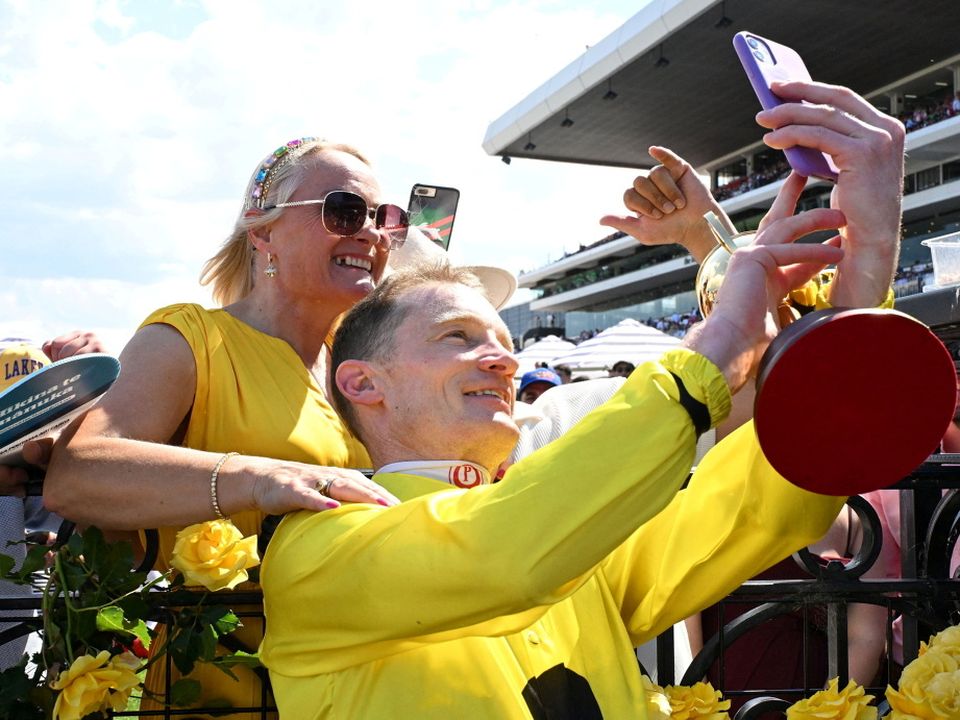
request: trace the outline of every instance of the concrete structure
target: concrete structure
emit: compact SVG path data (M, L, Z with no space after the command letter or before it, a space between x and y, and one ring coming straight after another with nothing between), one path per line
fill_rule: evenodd
M754 116L759 107L731 46L732 35L743 28L796 48L804 58L814 79L850 86L884 111L906 118L915 109L940 107L960 89L960 9L955 0L931 0L920 3L905 0L772 2L762 0L654 0L623 25L490 124L483 146L492 155L643 168L650 165L647 146L658 143L675 149L711 178L711 185L740 229L753 229L779 189L782 155L764 148ZM693 289L696 266L672 247L642 248L627 237L567 239L588 246L583 250L520 276L520 285L540 292L528 309L534 313L553 313L570 338L582 331L607 327L628 316L643 320L687 312L696 304ZM900 295L919 291L929 254L919 241L960 227L960 114L912 130L907 137L907 172ZM804 208L828 204L830 186L823 182L809 186L803 201ZM510 328L519 336L529 328Z

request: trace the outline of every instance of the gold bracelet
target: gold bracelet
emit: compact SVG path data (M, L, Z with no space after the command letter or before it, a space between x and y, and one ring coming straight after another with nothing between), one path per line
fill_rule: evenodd
M221 519L226 519L220 508L218 500L218 476L221 469L225 462L231 457L240 454L236 452L226 452L217 462L212 472L210 480L210 502L215 515Z

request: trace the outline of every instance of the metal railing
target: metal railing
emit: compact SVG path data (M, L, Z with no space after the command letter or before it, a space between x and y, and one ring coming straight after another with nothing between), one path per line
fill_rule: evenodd
M863 526L863 543L850 561L844 564L835 561L824 563L804 549L794 556L801 579L748 581L711 610L722 616L728 605L747 608L708 639L678 683L689 686L712 672L719 680L713 684L729 698L746 701L734 716L736 720L752 720L783 712L790 703L820 688L825 678L805 672L801 687L724 688L726 663L736 662L730 646L763 624L792 612L802 618L805 633L800 647L782 648L784 653L800 653L806 670L815 634L826 641L826 678L838 676L843 687L848 675L847 614L850 603L874 604L886 608L886 646L891 647L893 618L902 617L904 664L916 657L920 641L960 619L960 581L951 577L950 561L960 530L960 456L936 456L894 487L900 491L901 580L874 580L861 577L877 560L883 540L878 516L861 497L847 501ZM113 717L147 717L171 719L198 716L268 718L276 716L265 671L261 671L261 704L250 707L177 708L116 712ZM40 597L0 597L0 609L6 629L0 632L0 645L39 629ZM673 630L658 637L657 680L660 685L675 684ZM218 592L217 605L263 607L260 592ZM866 688L879 699L883 715L885 685L895 683L897 668L888 651L879 684ZM165 593L156 593L151 613L159 623L189 604L166 605ZM247 611L241 617L263 617L261 611ZM167 658L167 690L169 696L171 660ZM198 604L204 595L197 593L193 597Z

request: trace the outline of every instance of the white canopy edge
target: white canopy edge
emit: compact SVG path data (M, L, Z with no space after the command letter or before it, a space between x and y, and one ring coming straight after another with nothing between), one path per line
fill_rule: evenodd
M594 87L605 81L621 68L655 47L673 32L716 4L717 0L652 0L618 29L590 48L582 55L489 125L483 143L484 150L490 155L496 155L551 116L564 108Z

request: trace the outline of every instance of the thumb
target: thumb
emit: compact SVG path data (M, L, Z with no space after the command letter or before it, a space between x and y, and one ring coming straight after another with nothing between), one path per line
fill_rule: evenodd
M52 453L52 449L55 439L51 437L47 437L36 440L32 440L25 443L22 450L23 457L26 462L45 468L49 462Z
M679 180L691 167L685 160L666 147L658 146L651 146L648 150L649 154L666 168L674 180Z
M638 217L632 217L616 215L605 215L600 218L599 223L604 226L610 227L628 234L632 234L632 230L639 229L641 223Z

